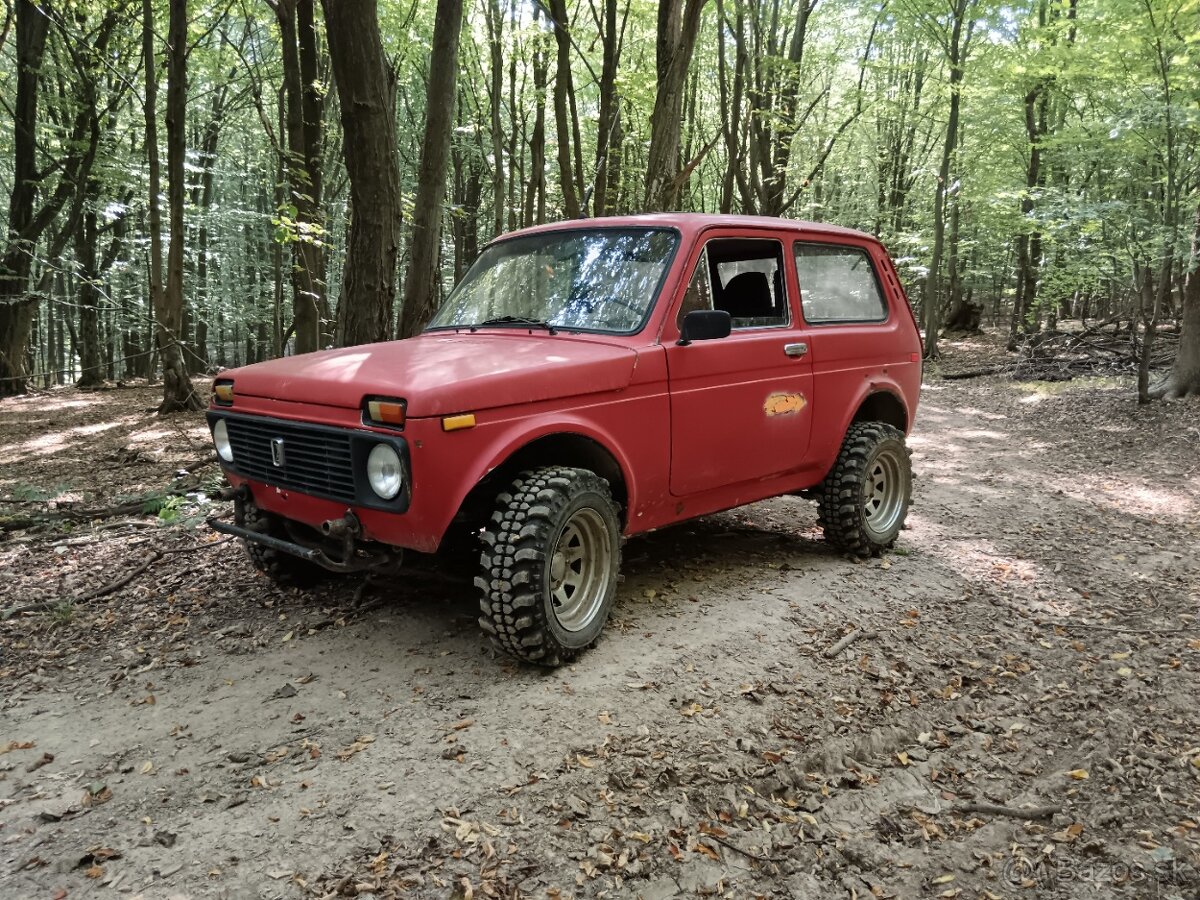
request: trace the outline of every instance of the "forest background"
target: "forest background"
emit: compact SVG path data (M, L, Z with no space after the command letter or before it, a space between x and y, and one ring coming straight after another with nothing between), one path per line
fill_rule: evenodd
M13 127L0 130L0 195L9 197L0 257L0 397L58 384L162 378L164 411L201 405L190 376L271 357L416 333L489 239L510 229L563 218L673 209L781 216L842 224L878 234L890 247L926 334L926 356L936 359L941 331L999 327L1012 351L1028 350L1072 320L1125 337L1143 400L1200 388L1200 0L889 0L868 4L849 0L384 0L6 0L0 25L0 102ZM1167 358L1152 346L1161 331L1174 335Z

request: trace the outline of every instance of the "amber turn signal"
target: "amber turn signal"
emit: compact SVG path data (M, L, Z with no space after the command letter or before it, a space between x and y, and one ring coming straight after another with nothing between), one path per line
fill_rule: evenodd
M372 423L400 426L404 426L406 413L404 401L392 400L382 400L376 399L367 401L367 416Z
M447 432L475 427L476 419L474 414L462 414L453 416L444 417L442 421L443 430Z
M213 391L217 401L222 404L228 405L233 403L234 397L234 387L233 383L229 381L217 382L214 384Z

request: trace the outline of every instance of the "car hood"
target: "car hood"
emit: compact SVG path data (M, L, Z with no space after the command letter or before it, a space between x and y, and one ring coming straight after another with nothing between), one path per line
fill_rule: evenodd
M561 335L496 332L466 333L434 332L401 341L378 343L281 358L221 373L234 381L236 395L359 409L365 396L405 398L409 417L435 416L619 390L629 385L638 355L633 349L612 343Z

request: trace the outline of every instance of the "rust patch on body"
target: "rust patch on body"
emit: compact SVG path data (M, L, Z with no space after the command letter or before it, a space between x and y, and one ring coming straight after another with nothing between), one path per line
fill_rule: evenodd
M800 412L807 405L807 401L803 394L797 393L774 393L769 396L764 405L764 411L768 417L795 414Z

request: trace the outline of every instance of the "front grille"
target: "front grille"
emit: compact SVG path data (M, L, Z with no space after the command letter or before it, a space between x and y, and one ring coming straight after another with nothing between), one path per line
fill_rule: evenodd
M321 497L351 503L356 499L350 433L332 429L317 428L274 420L257 420L231 416L225 418L233 454L232 468L247 478ZM272 453L272 443L277 437L283 440L283 465L276 465Z

